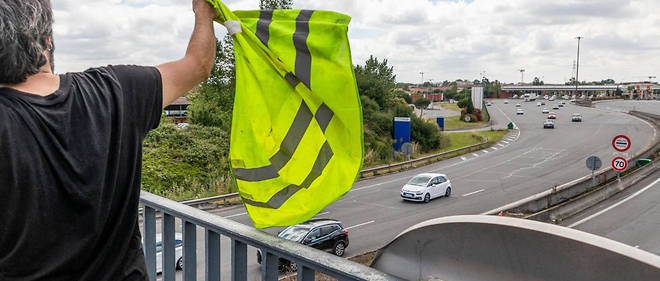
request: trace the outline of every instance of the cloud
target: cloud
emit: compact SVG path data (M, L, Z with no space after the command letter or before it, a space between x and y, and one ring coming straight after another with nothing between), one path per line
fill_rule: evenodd
M350 15L352 19L349 29L354 64L362 64L371 55L387 59L394 68L399 81L420 82L420 71L426 72L424 77L435 81L476 78L485 70L490 80L516 82L520 79L519 68L527 69L525 77L543 77L548 82L562 83L570 77L577 46L576 36L584 36L581 43L580 78L587 80L600 80L610 78L617 80L639 80L642 76L655 75L660 69L655 64L660 58L660 50L655 38L660 38L660 15L654 12L660 9L658 1L635 0L569 1L502 0L448 1L410 0L403 2L396 0L294 0L294 8L332 10ZM54 2L57 72L80 71L93 66L126 63L130 64L153 65L180 58L184 54L194 23L190 0L112 0L106 1L58 0ZM258 0L231 0L224 3L233 10L257 9ZM221 38L225 33L224 27L216 24L216 35Z

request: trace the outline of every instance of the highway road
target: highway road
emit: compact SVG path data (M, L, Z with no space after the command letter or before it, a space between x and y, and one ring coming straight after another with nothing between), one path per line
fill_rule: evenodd
M607 101L595 102L594 105L597 108L613 111L619 111L623 112L634 111L638 111L656 114L660 116L660 101L656 100L644 101L628 100L624 101L620 100L614 101Z
M519 100L512 100L506 105L500 100L496 100L490 110L492 118L501 124L512 120L519 128L493 147L411 170L358 181L347 195L321 212L318 217L338 219L349 229L350 245L346 251L347 257L377 249L385 245L403 230L417 223L438 217L467 214L478 214L529 196L588 174L585 164L586 158L593 155L598 156L606 163L614 156L611 141L616 134L627 134L632 140L631 154L638 152L648 145L657 133L648 123L623 113L597 109L580 107L567 103L565 107L555 111L558 116L555 129L543 129L542 123L547 117L534 102L523 102ZM412 176L423 172L437 172L447 174L452 182L452 196L448 198L438 198L427 204L403 201L399 195L400 189ZM212 211L216 214L248 225L252 225L242 206ZM255 261L255 249L249 248L249 280L259 280L259 267ZM228 274L230 257L228 240L224 239L222 245L224 250L222 258L223 274ZM198 272L203 275L203 233L200 229L198 233ZM569 119L574 112L582 113L585 122L574 123ZM525 115L517 115L515 105L519 101ZM283 228L270 228L263 231L274 234Z
M648 177L598 205L592 207L578 215L562 222L563 225L601 236L660 255L660 209L660 171L656 171Z

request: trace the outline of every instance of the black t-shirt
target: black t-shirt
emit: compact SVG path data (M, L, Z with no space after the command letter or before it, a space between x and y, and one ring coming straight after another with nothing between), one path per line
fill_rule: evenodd
M53 94L44 97L0 87L0 280L147 280L138 221L138 204L141 178L142 142L148 131L158 126L162 107L162 86L160 72L154 67L123 66L110 66L60 75L60 88Z

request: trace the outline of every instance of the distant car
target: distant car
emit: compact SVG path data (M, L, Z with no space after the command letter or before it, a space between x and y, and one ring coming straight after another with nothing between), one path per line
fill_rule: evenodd
M551 111L548 115L547 119L556 119L557 117L556 113L552 112Z
M522 105L519 103L518 103L514 106L519 107Z
M549 110L547 108L543 108L542 111L543 114L545 114L549 113Z
M522 109L517 109L516 114L519 115L523 115L524 114L524 110Z
M561 104L564 105L567 103L564 101L562 101Z
M508 104L508 100L504 100L504 104Z
M343 256L349 244L348 231L344 229L340 221L332 219L313 219L304 223L290 226L278 233L279 237L318 249L325 251L329 251L338 256ZM290 261L280 258L279 261L279 266L293 266L294 264ZM263 260L261 250L257 250L257 261L260 265Z
M541 105L545 105L545 101L541 101Z
M561 103L557 104L558 107L561 107L565 106Z
M178 269L183 269L183 239L181 233L175 233L175 262L174 266ZM160 274L163 270L162 265L163 245L162 238L162 234L158 233L160 234L156 234L156 272Z
M536 106L537 104L537 107L539 107L543 104L541 102L537 102Z
M582 122L582 117L580 113L573 113L572 118L572 122Z
M489 102L488 101L487 106L492 106L492 104L493 103Z
M431 199L442 196L450 197L451 193L451 183L447 176L443 174L431 173L424 173L415 176L402 187L401 194L402 199L413 201L421 201L428 203Z
M554 105L553 108L553 109L558 110L559 108L559 106L558 105Z
M543 128L546 129L546 128L550 128L554 129L555 125L553 124L555 124L553 120L547 119L546 119L543 124Z

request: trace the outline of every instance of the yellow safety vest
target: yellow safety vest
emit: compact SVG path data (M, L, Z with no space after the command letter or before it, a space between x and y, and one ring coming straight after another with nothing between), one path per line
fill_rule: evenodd
M236 68L236 88L231 135L230 160L235 180L245 207L256 227L286 226L306 221L348 192L359 174L363 159L363 127L361 106L354 73L347 33L350 16L328 11L293 10L230 11L218 0L208 0L221 13L217 21L224 24L233 36Z

